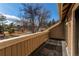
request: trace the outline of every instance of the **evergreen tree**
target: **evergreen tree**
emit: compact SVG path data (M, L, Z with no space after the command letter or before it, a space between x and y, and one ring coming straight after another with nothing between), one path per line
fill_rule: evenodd
M6 18L5 16L1 15L0 16L0 33L3 34L4 34L4 26Z

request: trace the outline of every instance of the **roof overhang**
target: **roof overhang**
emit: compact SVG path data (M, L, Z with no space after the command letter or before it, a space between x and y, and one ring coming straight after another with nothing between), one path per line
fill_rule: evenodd
M69 15L75 3L58 3L59 13L61 21L62 21L69 17L71 15Z

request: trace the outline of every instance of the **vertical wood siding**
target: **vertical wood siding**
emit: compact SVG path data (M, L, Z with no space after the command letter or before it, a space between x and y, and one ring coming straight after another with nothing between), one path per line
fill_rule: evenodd
M11 40L11 44L10 41L7 41L7 38L6 41L2 41L2 42L0 42L0 45L1 47L0 47L0 56L25 56L25 55L28 55L31 54L35 49L38 48L40 45L43 44L44 42L47 41L48 38L48 32L45 31L45 32L41 32L36 34L37 34L31 35L27 37L26 35L25 37L17 39L16 40L12 42L12 40ZM6 43L4 44L4 43ZM14 40L14 39L13 40ZM6 41L7 41L7 42ZM16 42L16 43L15 43ZM7 44L7 45L6 45ZM12 45L11 45L12 44Z

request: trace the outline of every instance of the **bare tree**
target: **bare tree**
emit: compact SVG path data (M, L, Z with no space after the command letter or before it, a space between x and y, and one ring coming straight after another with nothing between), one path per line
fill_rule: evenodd
M24 12L24 16L25 18L30 20L32 32L34 33L35 31L35 23L38 12L41 8L41 6L33 4L22 4L24 8L23 10Z
M33 33L39 30L40 27L45 27L47 24L48 20L50 17L50 11L47 10L42 7L42 5L38 4L22 4L23 8L22 10L23 14L22 13L23 16L21 17L25 17L24 18L29 20L31 24L30 28L31 26L31 30ZM37 23L37 28L36 26ZM36 21L37 21L37 22L36 23Z
M37 29L38 31L40 27L46 27L47 25L48 20L50 17L50 11L45 9L43 9L39 11L38 16L38 20L39 24Z

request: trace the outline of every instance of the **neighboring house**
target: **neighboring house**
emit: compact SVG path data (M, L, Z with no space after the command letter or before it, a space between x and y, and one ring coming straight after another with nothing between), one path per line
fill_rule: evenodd
M43 31L47 29L45 28L39 28L39 31Z

